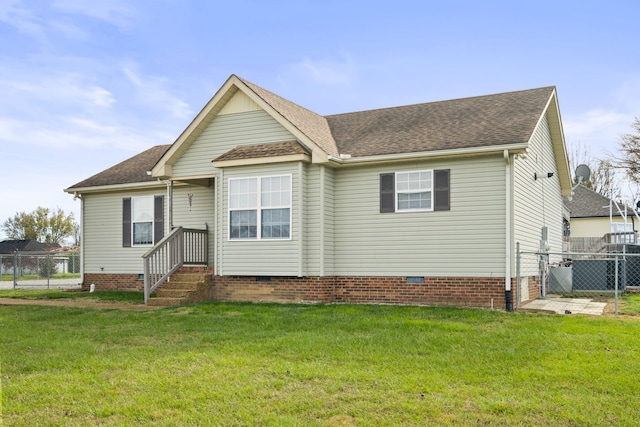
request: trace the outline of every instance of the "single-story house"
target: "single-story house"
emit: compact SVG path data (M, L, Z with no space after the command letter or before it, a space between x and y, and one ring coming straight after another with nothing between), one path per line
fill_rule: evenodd
M19 239L17 240L5 240L0 243L0 254L12 254L18 251L47 251L59 248L61 246L57 243L42 243L37 241L33 239Z
M633 209L622 203L616 203L611 199L596 192L582 185L577 185L573 191L572 196L565 198L565 205L570 214L570 237L573 242L571 250L580 250L588 248L579 242L579 238L587 242L593 239L592 246L597 239L605 243L635 243L638 229L637 218Z
M94 283L97 289L141 289L144 282L162 283L178 264L196 264L211 276L209 298L216 300L255 301L301 301L426 304L512 308L515 298L514 286L521 286L520 299L525 302L538 296L537 271L523 272L521 283L516 283L515 247L533 251L539 249L543 226L550 250L561 251L563 234L563 197L570 194L571 184L564 138L555 86L491 95L333 115L322 116L232 74L173 144L154 147L64 190L81 199L82 259L84 287ZM162 266L172 255L175 247L185 258ZM157 260L143 263L144 254Z

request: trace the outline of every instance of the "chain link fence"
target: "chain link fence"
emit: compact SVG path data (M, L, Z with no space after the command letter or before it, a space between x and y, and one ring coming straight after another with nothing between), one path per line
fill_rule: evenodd
M517 278L517 302L551 295L579 298L589 298L596 301L613 302L617 315L619 296L624 293L640 291L640 246L636 245L619 244L610 246L606 252L565 252L561 253L545 252L517 252L516 270Z
M71 251L35 252L16 252L12 254L0 254L0 289L71 289L80 287L80 255L78 250Z

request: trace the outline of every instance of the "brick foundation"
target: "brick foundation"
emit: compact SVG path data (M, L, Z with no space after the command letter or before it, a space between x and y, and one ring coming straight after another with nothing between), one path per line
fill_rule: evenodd
M270 282L260 281L250 276L215 276L212 291L212 300L233 301L310 302L375 303L482 307L504 309L506 305L503 278L476 278L424 277L424 283L415 284L407 283L407 277L270 277Z
M136 274L93 274L85 273L82 285L82 290L89 290L91 284L95 284L97 290L119 290L144 291L144 281Z
M504 310L506 306L504 286L504 278L466 277L424 277L424 283L407 283L407 277L351 277L347 276L329 277L283 277L275 276L267 277L245 276L214 276L210 299L216 301L288 302L355 303L377 303L423 305L437 305L494 308ZM88 289L93 282L98 290L130 290L143 291L143 281L134 274L85 274L83 289ZM539 288L535 278L529 278L529 299L535 299ZM212 269L205 267L184 267L178 272L191 272L212 273ZM515 309L515 279L512 279L512 305Z

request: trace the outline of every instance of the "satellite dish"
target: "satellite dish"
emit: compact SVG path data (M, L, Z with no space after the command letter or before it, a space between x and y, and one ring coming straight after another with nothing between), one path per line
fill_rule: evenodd
M585 182L589 181L591 172L588 166L584 164L581 164L576 167L575 175L579 183Z

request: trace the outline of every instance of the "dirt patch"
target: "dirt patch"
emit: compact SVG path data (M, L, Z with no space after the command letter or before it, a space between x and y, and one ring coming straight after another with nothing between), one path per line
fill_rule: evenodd
M1 298L0 298L0 305L34 305L41 306L64 307L90 308L101 309L137 310L138 311L155 310L164 307L150 306L124 302L112 301L99 301L88 299L58 299L54 300L36 299Z

